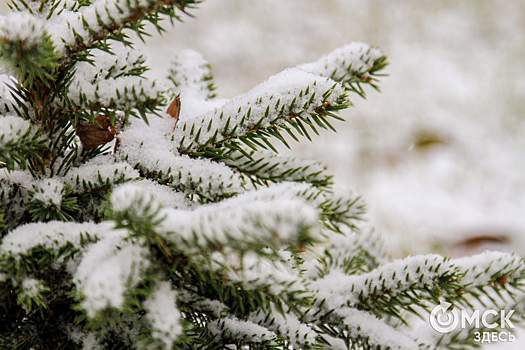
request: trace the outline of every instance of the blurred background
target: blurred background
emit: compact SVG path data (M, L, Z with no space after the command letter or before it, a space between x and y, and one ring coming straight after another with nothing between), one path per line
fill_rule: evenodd
M318 59L322 55L353 41L360 41L379 47L389 57L388 76L380 80L381 93L369 89L366 100L352 95L353 108L343 112L346 123L334 123L339 133L325 132L311 142L292 143L293 153L302 157L320 160L328 166L337 183L348 187L365 198L369 208L368 221L383 233L391 254L396 257L432 251L451 256L470 254L487 249L511 250L525 255L525 99L525 0L503 1L359 0L208 0L190 13L196 17L182 16L184 23L175 22L162 36L155 35L139 48L145 51L152 69L149 75L162 78L174 56L186 47L200 51L213 66L218 96L228 98L247 91L285 68Z
M402 256L432 251L451 256L459 256L489 249L507 250L525 253L525 0L502 2L489 1L337 0L312 1L298 0L211 0L203 2L192 14L197 18L182 16L184 23L177 23L161 37L157 36L148 42L148 54L154 76L163 77L169 62L181 49L190 48L200 51L213 66L219 97L229 98L246 91L285 68L314 60L351 41L360 41L377 46L389 57L388 76L380 80L381 93L369 89L366 100L352 95L354 107L342 113L347 123L335 123L339 133L326 132L311 142L292 143L292 153L324 162L339 184L345 185L364 197L369 207L368 221L382 233L393 256Z

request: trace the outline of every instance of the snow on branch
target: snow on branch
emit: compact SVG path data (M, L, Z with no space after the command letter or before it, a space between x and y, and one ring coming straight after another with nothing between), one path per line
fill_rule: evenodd
M29 122L17 116L8 115L6 116L0 117L0 147L5 147L9 143L20 138L24 134L29 130L30 126Z
M227 315L230 311L228 307L219 301L203 297L195 293L190 292L186 291L181 291L178 296L179 296L178 300L182 305L188 309L187 313L191 313L191 316L197 318L202 318L204 314L208 317L216 319Z
M267 310L260 310L253 312L249 315L249 320L263 326L276 333L287 338L290 342L291 348L298 349L315 345L317 342L317 338L319 335L311 326L301 322L297 316L290 312L281 313L273 306Z
M153 192L148 190L142 186L137 186L132 183L128 183L117 187L113 190L109 199L110 209L111 213L109 217L117 221L117 226L129 227L133 227L133 220L138 220L146 222L153 226L159 225L165 218L165 214L161 213L162 203L158 200Z
M333 270L326 276L312 283L312 289L317 291L318 301L327 310L331 310L346 306L355 307L375 313L380 317L386 314L402 319L399 309L403 308L407 310L413 311L412 306L421 304L421 300L414 295L424 295L439 303L439 297L445 292L453 293L459 286L457 270L449 261L438 255L419 255L385 264L370 272L359 275L346 275L339 271Z
M335 231L340 231L342 226L344 225L354 229L356 228L356 221L362 220L362 217L366 211L365 204L361 197L353 194L350 190L339 187L335 187L330 197L328 202L325 206L328 208L325 215L328 227Z
M223 277L223 284L233 286L248 291L261 291L266 295L270 294L275 296L279 295L281 300L286 301L300 297L307 298L307 281L300 276L300 271L292 268L287 264L272 257L261 256L261 252L249 251L239 254L237 249L228 248L212 253L207 261L197 256L191 258L195 263L203 265L207 263L210 270L218 275ZM270 256L274 253L271 249L265 248L262 253Z
M284 129L297 139L291 128L301 135L309 137L307 126L316 132L316 125L322 128L330 128L326 116L336 117L332 112L348 106L347 97L343 88L332 80L311 74L299 69L288 69L272 77L246 94L238 96L221 107L178 124L173 136L181 153L196 155L209 154L217 154L217 147L232 145L233 149L237 149L235 142L240 141L253 149L264 148L274 149L267 139L270 135L277 137L286 143L280 134L279 129Z
M169 71L168 79L174 84L176 91L182 94L182 99L185 100L196 95L195 98L202 100L212 99L216 95L212 92L215 90L213 83L213 75L211 70L211 66L203 57L199 52L190 49L186 49L179 53L172 62L172 67Z
M129 184L143 188L148 192L152 194L156 199L162 203L163 207L168 208L180 209L185 210L192 210L198 207L199 203L189 200L183 192L178 192L171 187L170 186L162 185L157 182L152 180L144 179L145 180L134 181Z
M338 317L341 320L340 325L328 327L322 324L318 326L334 337L341 339L352 348L409 350L415 350L419 349L418 345L416 341L389 326L382 320L367 312L347 307L341 307L334 311L330 318Z
M266 187L261 187L256 190L246 192L230 200L241 206L246 206L255 201L271 201L300 199L321 210L327 199L325 196L327 193L307 183L302 182L298 183L294 182L283 182ZM226 204L231 202L229 200L221 202Z
M234 317L224 318L208 323L208 331L216 337L218 342L224 344L235 344L239 342L258 343L262 343L271 346L277 335L266 328L258 325L250 321L246 321L240 320Z
M30 192L32 201L38 201L43 206L59 206L61 205L64 189L64 185L61 181L54 179L45 179L37 181L34 185L33 183L33 188Z
M79 345L82 345L84 349L91 349L98 350L103 348L101 337L97 333L93 332L86 332L82 330L79 326L75 327L70 325L67 329L68 336L73 342Z
M148 69L145 63L145 59L136 49L127 46L117 41L112 41L108 51L94 50L90 53L90 60L96 70L90 69L90 73L97 72L92 78L93 81L102 81L111 78L115 79L124 76L139 76Z
M172 348L174 341L182 334L183 330L182 326L180 322L181 315L176 305L176 294L169 282L161 281L157 283L152 294L145 300L143 304L146 311L146 318L152 326L152 337L163 343L166 349Z
M48 87L55 78L51 70L58 66L58 61L59 57L54 50L54 44L47 33L44 22L40 19L28 13L13 13L12 15L0 17L0 54L0 61L2 61L11 73L15 75L19 81L27 87L31 87L37 80Z
M317 239L320 233L318 224L319 212L299 199L281 199L277 201L254 201L247 205L243 205L234 199L219 204L200 207L190 212L166 208L162 212L166 217L158 231L164 232L165 237L177 247L184 248L184 254L197 254L203 249L223 247L231 247L238 251L252 250L256 247L267 247L278 248L291 245L298 246Z
M353 195L350 191L338 188L332 193L328 192L304 182L292 182L287 181L266 187L262 187L255 191L249 191L240 196L235 199L246 203L257 200L266 200L281 199L300 198L321 211L321 220L328 228L339 230L346 226L356 230L356 220L361 220L364 206L360 198Z
M19 289L19 293L17 297L17 303L23 307L25 311L29 313L38 307L44 307L47 305L44 301L43 293L46 293L52 291L49 287L45 285L44 281L37 279L31 277L23 279L22 283L17 286L17 289Z
M374 231L370 229L366 230L361 229L357 232L353 231L348 227L343 226L340 233L331 232L327 232L328 240L321 245L325 249L323 253L319 258L320 264L317 265L321 276L328 274L332 270L337 270L342 272L347 275L368 272L387 262L385 251L381 244L381 237Z
M242 173L248 176L254 185L266 185L270 182L292 181L297 182L307 182L318 187L326 187L332 183L331 177L325 173L326 167L316 161L299 159L294 157L287 157L268 152L257 152L248 149L243 151L234 151L229 155L232 159L225 159L224 163Z
M152 118L149 125L140 120L133 120L132 124L124 130L120 136L120 146L118 152L120 158L140 169L147 177L155 179L169 185L178 190L188 193L195 193L202 197L211 199L222 196L230 196L234 194L244 192L243 182L240 176L225 165L205 159L192 159L187 156L176 154L170 141L165 136L173 127L173 120L157 118Z
M525 277L525 266L522 259L515 254L492 251L488 251L471 257L468 257L450 260L452 264L458 267L463 274L461 281L465 286L466 289L472 289L489 284L504 284L517 278L521 278Z
M115 74L111 73L101 74L100 67L109 71L113 66L96 64L95 66L87 62L79 62L75 67L76 73L73 78L67 94L68 103L74 105L78 109L86 109L86 115L89 115L88 111L92 109L97 110L103 109L108 112L111 110L119 110L123 111L125 115L131 114L145 118L147 113L154 113L158 107L159 101L163 100L163 91L157 87L156 83L143 77L133 75Z
M63 177L64 182L68 184L75 193L82 193L103 190L108 190L111 186L134 179L138 179L140 175L138 171L132 168L130 164L123 162L117 162L110 156L99 156L88 161L77 167L71 168L67 174Z
M23 259L23 256L29 254L32 249L40 246L50 251L57 253L68 246L80 250L84 244L92 240L97 240L99 236L109 235L112 230L112 223L106 223L97 224L93 223L82 223L54 221L46 223L33 223L21 226L12 231L4 237L0 246L0 254L3 256L10 256L17 260Z
M81 261L73 275L73 281L76 286L78 296L81 300L80 304L90 318L94 318L98 312L108 307L120 308L124 303L127 291L135 287L144 277L145 271L150 265L148 249L138 242L125 238L130 234L125 230L116 230L116 234L100 236L100 240L89 246L84 253Z
M297 67L314 74L330 78L341 83L346 90L355 92L364 97L365 93L361 84L368 84L378 90L378 86L373 82L377 80L374 76L378 71L383 69L387 65L386 56L378 49L363 43L354 42L325 55L315 62L303 64Z
M65 7L51 8L47 15L49 22L47 26L52 34L58 50L63 54L72 55L87 48L92 48L112 37L120 37L122 29L129 28L134 30L140 35L144 35L144 30L137 23L145 20L151 22L160 29L157 18L159 14L165 14L177 18L174 8L180 8L183 12L186 7L190 7L199 2L190 0L172 0L168 1L148 0L95 0L90 6L74 7L70 10Z
M118 231L113 230L113 225L109 223L96 224L87 222L83 223L53 221L46 223L33 223L20 226L4 236L0 249L1 264L0 269L7 273L7 277L13 279L15 286L22 279L43 269L46 264L55 269L59 266L66 266L72 274L75 265L66 264L85 250L85 247L103 237L118 234Z
M17 42L28 47L36 47L42 44L45 34L45 22L29 13L14 13L9 16L4 16L0 17L0 34L3 43L13 42Z
M45 149L46 141L41 139L38 133L33 132L28 121L16 116L10 115L0 117L0 162L10 170L14 170L16 167L24 169L27 167L27 160L30 155L37 155L36 150Z
M77 210L76 198L72 196L72 192L69 186L65 186L63 182L53 178L37 180L32 186L32 189L28 191L29 197L29 201L28 208L33 220L38 221L60 220L64 221L71 220L73 212Z

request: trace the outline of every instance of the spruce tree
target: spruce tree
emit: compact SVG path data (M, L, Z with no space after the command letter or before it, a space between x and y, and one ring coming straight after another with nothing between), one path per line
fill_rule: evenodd
M313 62L282 71L247 93L229 100L217 99L210 65L197 51L181 51L163 81L147 79L145 60L134 48L128 33L147 39L146 22L162 32L162 18L178 19L198 4L198 0L12 0L12 13L0 19L0 57L5 84L0 91L1 230L0 259L0 349L370 349L467 348L481 344L474 332L494 331L473 325L444 334L431 331L428 313L443 301L457 309L514 311L509 321L518 322L523 316L524 261L512 254L489 252L473 257L453 260L434 254L389 261L378 235L363 222L364 202L348 190L334 186L331 176L320 163L278 155L276 144L308 139L320 129L334 129L330 122L341 119L336 112L350 106L350 96L364 97L367 85L375 88L387 60L380 50L358 42L347 45Z

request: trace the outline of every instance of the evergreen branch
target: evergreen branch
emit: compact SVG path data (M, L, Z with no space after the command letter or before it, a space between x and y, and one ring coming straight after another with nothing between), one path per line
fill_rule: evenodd
M375 231L369 230L366 232L353 232L347 227L343 227L340 233L330 233L328 241L323 243L324 250L324 254L319 257L319 277L322 278L333 270L342 272L346 275L351 275L369 272L377 268L382 264L388 261L379 236Z
M15 168L25 169L28 168L28 160L32 157L38 160L39 165L43 163L38 152L47 148L48 141L42 139L40 133L33 133L28 122L18 117L10 116L6 116L0 119L0 162L9 170L15 170Z
M91 1L87 0L83 0L77 1L72 2L63 0L45 0L39 1L11 0L8 4L9 8L14 11L24 12L28 12L39 17L43 17L42 14L44 14L46 19L50 19L53 15L62 13L64 11L77 11L81 7L90 5ZM33 6L32 2L39 2L39 7Z
M145 58L134 49L118 42L111 42L111 45L108 51L93 50L95 51L91 53L90 59L87 63L91 63L91 66L86 66L83 63L79 69L89 71L89 75L93 74L89 81L97 81L101 82L111 79L109 78L116 79L120 77L133 76L141 77L149 68L145 65Z
M244 191L242 178L236 173L223 164L212 162L206 159L192 159L187 156L180 156L171 151L172 144L165 136L165 132L173 127L170 120L156 118L150 121L150 127L141 121L137 120L120 135L120 146L118 151L120 158L139 169L144 176L170 186L181 192L198 195L202 201L215 201L219 198L231 196ZM147 134L143 130L148 130Z
M2 229L1 237L8 231L18 226L22 222L27 215L28 197L27 191L32 180L32 176L29 172L17 171L13 171L11 172L0 172L0 195L2 207L2 211L4 215L5 225Z
M332 272L314 283L314 289L318 289L319 301L328 312L343 306L354 307L361 310L369 311L380 317L388 315L405 322L401 310L407 310L417 314L413 307L417 305L425 309L427 306L423 300L430 300L437 304L439 303L439 298L444 294L454 295L456 290L460 287L460 282L457 269L442 257L437 255L421 255L385 264L371 272L360 275L348 276L336 271ZM338 287L329 297L324 286L333 284L337 280Z
M462 302L470 306L470 302L466 297L472 297L485 307L488 300L492 306L498 306L496 298L505 304L508 300L507 296L514 294L509 290L513 289L525 291L525 269L524 260L515 254L500 252L485 252L472 257L456 259L451 260L451 264L458 267L461 274L461 289L457 290L462 297ZM487 300L486 296L490 294L491 297ZM487 293L489 289L493 293Z
M303 136L309 137L306 126L317 132L316 127L328 128L328 117L340 119L332 112L348 107L347 97L342 88L331 80L310 74L298 69L290 69L272 77L267 81L246 94L237 98L221 107L203 115L178 124L174 134L174 141L179 144L179 151L183 154L189 154L194 157L202 156L220 158L227 158L228 148L232 150L238 150L237 142L243 143L251 149L266 148L274 149L271 145L268 138L273 135L282 140L279 130L285 130L296 138L294 131ZM221 152L223 146L227 149Z
M59 55L55 52L54 45L50 37L47 33L43 22L31 15L26 13L17 13L7 17L2 17L0 24L0 59L15 76L20 84L29 89L36 87L40 84L49 88L55 80L54 69L59 66Z
M4 86L0 86L0 115L6 115L10 114L14 111L13 106L13 102L14 102L10 97L9 99L9 94L8 89Z
M384 321L367 312L347 307L340 307L323 320L316 322L316 326L322 331L335 339L330 339L330 343L336 343L336 339L343 339L346 349L374 349L383 350L392 349L415 350L419 348L416 342L412 339L384 323Z
M111 231L111 227L106 224L60 222L56 221L47 223L33 223L16 228L3 238L0 246L1 268L8 278L16 280L42 270L44 266L48 267L58 262L64 264L79 253L86 244L94 242Z
M102 237L95 243L89 246L83 253L82 259L73 276L73 282L75 286L74 294L76 299L80 301L78 311L83 310L87 316L90 326L94 329L99 328L105 317L105 313L110 313L115 310L130 311L135 308L138 297L137 293L144 295L148 285L155 277L154 270L150 269L149 250L137 241L128 238L129 231L124 230L115 230L110 234ZM102 271L106 272L106 278L101 281L99 276Z
M95 0L88 6L80 7L74 11L79 15L66 21L62 20L58 22L58 28L54 34L56 43L60 50L64 50L66 55L70 60L85 59L87 51L96 48L108 50L107 40L115 40L130 45L126 40L127 36L123 30L130 29L134 31L142 38L145 34L143 21L147 21L153 24L158 31L163 31L162 27L159 23L161 19L160 15L166 15L172 18L178 18L175 8L186 14L186 8L192 8L200 2L199 0L170 0L166 1L150 0L145 1L111 0ZM64 31L69 35L63 35Z
M68 221L73 218L73 214L77 209L76 198L72 196L72 190L61 182L54 179L50 179L46 180L41 180L32 186L34 188L28 192L30 198L28 208L33 222L43 221L41 222L55 220Z
M366 207L360 196L355 196L351 191L337 187L330 196L323 209L324 216L327 227L337 232L340 232L342 225L350 227L352 229L356 229L356 225L355 221L361 221L363 215L366 211Z
M247 204L251 201L262 200L291 199L299 198L320 210L320 219L326 228L337 231L343 230L345 225L352 229L356 229L356 225L353 221L360 220L363 212L363 206L360 197L354 197L350 191L341 190L334 194L306 183L283 182L271 186L267 188L261 188L256 191L250 191L243 194L243 202Z
M316 212L299 201L286 201L270 203L254 202L252 206L243 210L233 210L236 205L234 200L230 205L219 207L214 210L198 210L191 212L177 212L173 210L165 210L168 216L163 225L163 230L170 234L165 237L178 246L184 246L188 255L193 248L197 254L201 249L213 248L220 250L227 245L237 251L253 250L257 247L271 247L292 245L300 247L311 242L316 236ZM252 236L254 226L258 228L258 235ZM229 217L230 221L225 221L223 217ZM185 221L180 221L182 216L186 217Z
M366 84L371 86L377 90L379 89L376 84L378 72L384 69L388 64L386 56L382 54L380 50L363 43L352 43L321 57L318 61L301 65L298 67L317 75L330 78L341 83L346 90L356 93L365 98L365 92L361 84Z
M275 334L266 328L249 321L245 321L237 319L234 317L227 317L219 320L213 321L208 324L208 330L213 336L217 338L215 341L220 344L230 344L238 346L255 346L253 345L268 347L270 348L277 347Z
M74 193L81 195L87 193L102 191L106 191L118 184L135 179L139 178L139 173L128 164L123 162L116 162L108 163L107 161L110 156L101 156L84 163L81 166L72 168L64 178L65 183L69 185Z
M248 176L254 185L268 185L269 182L280 182L284 181L307 182L317 187L326 187L332 184L332 176L325 174L326 168L316 161L306 160L282 156L267 152L256 152L252 150L244 150L244 152L238 151L233 151L229 156L231 160L225 159L224 163L242 173Z
M108 218L115 220L117 227L123 227L146 239L152 247L162 243L159 247L163 254L172 260L177 256L185 256L202 269L205 265L214 274L227 274L229 282L249 290L253 288L269 291L277 296L284 291L291 294L303 292L304 288L297 273L293 273L283 264L256 255L267 254L283 246L299 247L310 243L316 239L317 214L314 209L299 201L291 202L282 201L273 203L255 202L241 211L237 210L238 202L233 198L222 203L199 208L191 212L167 208L159 209L161 205L152 193L132 184L127 184L115 189L111 196ZM209 256L201 253L210 249L217 252ZM257 252L264 247L271 250L267 253ZM269 274L266 272L278 270L279 274ZM268 271L267 266L274 266Z
M180 323L181 314L178 309L176 304L176 294L169 282L161 281L156 284L152 294L142 303L146 312L145 317L149 324L151 331L142 338L143 344L150 346L157 346L169 349L173 347L174 342L178 340L183 333L183 329Z
M91 70L92 66L88 63L82 62L76 65L77 73L70 85L67 97L63 95L63 102L70 112L75 112L76 119L84 119L92 121L101 113L106 115L113 124L117 119L117 113L123 114L126 121L130 114L135 117L139 117L147 121L147 114L157 114L159 106L165 102L164 92L157 88L155 82L133 75L120 75L114 78L101 78L95 68Z
M107 155L94 158L78 167L72 168L63 179L63 180L72 190L77 200L79 210L75 212L75 219L79 221L86 221L90 220L99 221L104 217L105 204L107 196L110 190L116 185L139 178L139 173L128 164L121 162L106 162L111 156Z
M287 339L289 346L294 349L305 348L314 348L320 344L318 344L320 335L311 326L304 323L291 312L278 312L273 304L269 310L258 310L251 313L248 318L251 321L267 328L278 335Z
M184 98L186 94L190 95L194 94L203 100L213 99L216 96L214 92L215 89L213 81L213 75L211 70L211 66L203 57L199 52L187 49L178 54L172 62L172 68L169 69L168 79L172 82L177 92L182 93Z

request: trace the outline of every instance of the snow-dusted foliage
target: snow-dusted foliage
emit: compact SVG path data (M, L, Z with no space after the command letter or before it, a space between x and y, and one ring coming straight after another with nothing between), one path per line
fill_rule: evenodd
M0 278L0 348L24 349L325 349L413 349L440 344L466 346L474 343L468 336L440 338L410 332L408 312L424 315L443 298L460 306L472 306L471 299L482 301L485 308L516 296L525 273L520 257L490 252L478 257L450 261L438 255L417 256L390 262L383 251L379 235L360 221L366 210L363 200L349 191L334 185L323 164L277 154L274 143L309 138L321 129L333 129L329 119L341 119L336 112L351 105L350 94L364 95L364 85L376 87L376 73L386 66L386 58L379 49L360 43L348 44L315 62L282 71L245 94L226 101L215 98L211 66L198 52L187 50L177 56L164 82L146 78L144 58L129 44L125 29L144 35L144 20L159 26L160 14L176 18L200 1L49 0L40 3L13 0L13 15L0 19L0 61L10 86L0 89L0 191L1 205ZM489 289L500 297L483 299Z

